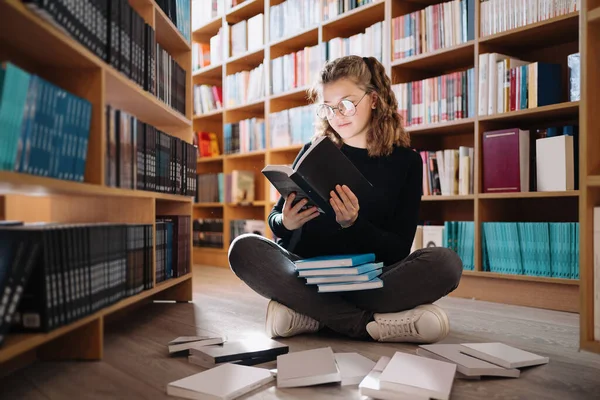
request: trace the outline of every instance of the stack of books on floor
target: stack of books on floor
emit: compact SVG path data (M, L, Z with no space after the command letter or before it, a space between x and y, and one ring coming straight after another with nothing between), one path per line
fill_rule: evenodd
M331 347L325 347L288 353L288 347L269 339L259 339L254 345L252 341L234 342L228 349L226 340L220 345L190 345L183 350L210 354L216 352L229 353L227 357L230 361L223 361L207 366L207 370L167 384L167 394L190 399L234 399L273 381L277 388L293 388L337 384L341 386L355 386L361 395L379 399L435 399L446 400L450 398L455 378L475 379L485 376L519 378L521 367L530 367L549 363L548 358L500 343L474 343L422 345L418 347L416 355L397 351L391 357L383 356L374 361L358 353L334 353ZM277 368L271 369L252 366L262 362L246 363L239 360L242 354L246 360L256 359L258 352L270 360L276 359Z
M323 256L296 260L294 264L300 278L305 278L308 285L317 285L319 292L334 292L351 291L375 289L383 287L383 282L379 277L382 271L383 266L383 262L375 262L375 254L371 253L357 254Z

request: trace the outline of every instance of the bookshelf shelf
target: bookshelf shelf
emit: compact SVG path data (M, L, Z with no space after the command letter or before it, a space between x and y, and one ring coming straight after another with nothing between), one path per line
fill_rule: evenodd
M302 31L300 31L293 35L273 41L270 45L270 58L273 59L294 51L300 50L306 46L312 46L317 44L319 39L318 38L319 31L318 26L314 26Z
M484 116L481 116L477 119L481 122L498 122L514 124L517 123L526 123L547 120L557 121L563 119L577 119L579 114L579 101L575 101L573 102L567 102L540 107L520 110L497 114Z
M264 113L265 99L261 97L261 99L248 103L234 106L226 107L226 113L236 112L257 113Z
M197 163L211 163L222 162L224 158L223 154L218 156L202 158L198 158Z
M218 64L216 65L210 65L198 70L193 73L193 81L195 84L199 84L201 80L222 81L222 70L223 64Z
M470 271L466 270L462 273L468 276L489 277L487 278L514 280L547 283L565 285L570 285L579 286L579 280L575 279L566 279L547 277L530 276L526 275L506 274L497 273L485 271Z
M256 150L258 151L254 151L242 153L227 154L227 159L233 160L236 159L259 158L264 157L265 153L266 155L266 150Z
M16 334L8 336L4 345L0 349L0 363L7 361L19 355L34 349L94 321L124 309L134 304L151 297L167 289L178 285L187 281L191 281L192 275L189 273L183 276L158 283L154 288L146 290L136 295L125 298L116 303L78 320L72 323L58 328L48 333L34 334Z
M424 201L432 202L437 201L463 201L474 200L476 196L472 195L430 195L426 196L422 196L421 200Z
M411 57L399 59L391 62L392 69L399 68L433 70L445 70L473 66L475 50L475 41L469 41L469 42L454 46L445 48Z
M483 199L511 199L534 198L541 198L564 197L575 197L579 196L580 191L576 190L571 190L569 191L563 191L541 192L520 192L498 193L484 193L478 194L478 198Z
M286 146L284 147L273 148L269 150L269 153L280 153L293 152L295 156L295 154L300 151L303 145L294 145L290 146Z
M329 32L335 31L344 36L345 36L348 31L356 31L356 28L369 26L376 22L384 20L385 16L385 1L381 0L374 0L374 2L366 5L361 6L337 16L332 19L322 22L323 29ZM330 38L326 38L323 40L327 40Z
M233 74L240 71L256 67L257 66L264 61L265 55L265 48L260 48L262 49L253 50L243 54L234 57L230 57L227 61L226 66L226 75Z
M458 134L463 133L468 130L473 130L475 126L475 118L466 118L464 119L459 119L451 121L432 124L426 124L410 126L404 128L412 135L425 135L434 134L438 135L445 134Z
M180 32L170 19L166 15L161 8L156 5L154 6L155 13L155 26L157 43L159 43L174 56L184 52L190 52L191 48L190 44Z
M259 200L260 201L254 201L250 203L227 203L228 208L229 207L263 207L267 205L267 203L268 202Z
M600 187L600 175L591 175L587 177L587 186L594 187Z
M276 102L292 102L307 101L307 93L308 87L297 88L283 93L274 94L269 96L269 100L272 104Z
M211 37L217 34L223 23L223 19L220 15L204 25L200 27L192 33L192 37L194 41L207 43Z
M503 48L527 48L540 45L546 46L566 43L578 40L579 30L579 11L567 14L499 33L493 35L480 37L479 42L482 46L493 46Z
M600 7L598 7L594 9L589 11L587 14L587 21L590 23L596 22L600 20Z
M260 13L264 13L264 0L245 0L240 4L230 9L226 14L226 21L230 23L236 23L242 20L247 19Z
M201 203L194 203L194 208L213 208L222 207L224 206L223 203L213 202L205 202Z
M197 121L216 120L214 121L222 120L224 111L223 109L219 109L204 114L194 115L193 119L195 123Z

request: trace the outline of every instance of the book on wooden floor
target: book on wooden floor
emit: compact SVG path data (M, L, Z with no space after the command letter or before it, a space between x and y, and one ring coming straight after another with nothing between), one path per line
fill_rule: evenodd
M375 366L375 362L358 353L334 353L335 360L340 371L341 377L341 386L350 385L358 385L369 373Z
M390 357L381 356L370 372L364 378L359 384L359 391L360 395L376 399L389 400L430 400L427 396L410 395L382 389L380 385L380 376L390 361Z
M360 282L338 283L318 284L318 293L343 292L350 291L371 290L381 288L383 287L383 282L380 278L376 277L371 280L366 282Z
M334 211L329 202L330 192L335 189L336 185L347 185L359 200L366 198L372 189L372 185L346 156L329 138L322 136L314 141L310 148L304 153L293 168L287 165L268 165L261 170L263 174L277 190L283 198L287 198L290 193L295 192L296 196L294 203L305 198L309 200L305 207L316 206L320 212L335 215ZM337 168L330 168L333 164Z
M467 377L492 376L518 378L520 375L520 370L513 368L505 368L462 353L460 344L433 344L431 345L420 345L417 349L417 355L443 361L455 363L457 366L457 372Z
M168 347L169 353L175 353L187 351L192 347L213 345L225 343L227 337L221 336L183 336L175 339L168 343Z
M333 352L331 347L321 348L284 354L277 357L277 387L296 387L309 386L330 383L341 382L342 378Z
M498 342L490 343L465 343L461 344L461 352L480 359L500 366L506 368L518 368L535 366L549 363L549 358L529 352Z
M275 379L269 370L255 367L244 366L233 364L225 364L181 379L167 384L167 394L173 396L189 399L202 400L214 400L219 399L228 400L237 398L259 387L269 383Z
M427 358L400 352L396 352L379 377L380 381L380 388L385 390L412 396L420 396L427 397L439 400L448 400L449 398L456 372L456 364Z
M310 285L315 284L337 283L364 282L369 281L378 276L382 273L382 268L378 268L364 273L353 275L349 274L349 275L319 276L306 277L306 284Z
M190 356L189 361L207 368L211 368L222 363L234 362L239 363L245 361L252 365L259 363L275 360L278 356L289 352L289 346L283 344L268 338L253 339L231 341L227 341L219 345L202 346L190 348Z

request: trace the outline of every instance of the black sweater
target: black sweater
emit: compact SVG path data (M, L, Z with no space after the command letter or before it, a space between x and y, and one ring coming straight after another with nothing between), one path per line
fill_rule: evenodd
M341 150L374 186L371 196L365 199L359 199L359 215L354 225L343 230L333 216L322 214L305 224L301 229L300 239L294 247L290 249L290 242L293 233L282 224L282 212L284 201L281 197L272 210L268 219L269 225L275 236L279 238L278 243L290 251L304 258L322 255L340 254L375 253L377 261L381 261L387 266L403 259L408 255L413 241L418 220L422 189L422 160L418 153L408 148L396 147L389 156L369 157L367 150L343 144ZM297 155L294 165L311 144L307 143Z

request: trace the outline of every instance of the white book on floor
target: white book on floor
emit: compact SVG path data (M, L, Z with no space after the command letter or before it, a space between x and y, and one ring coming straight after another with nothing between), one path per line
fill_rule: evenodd
M277 387L296 387L317 385L327 383L341 382L341 374L336 362L334 354L331 347L321 348L284 354L277 357Z
M461 344L461 352L488 362L507 368L517 368L533 366L549 363L549 358L529 352L498 342L491 343L465 343Z
M357 353L334 353L335 359L341 374L341 386L350 385L358 385L364 378L374 367L377 363Z
M202 400L214 400L219 399L228 400L237 398L255 389L272 381L275 379L269 370L260 368L233 364L226 364L192 375L170 383L167 386L167 394L173 396L189 399Z
M188 351L192 348L196 348L200 346L204 346L220 344L224 343L226 341L226 337L222 336L182 336L184 337L179 337L169 342L168 347L169 353L175 353L188 350Z
M457 364L457 371L467 377L488 376L496 376L518 378L520 375L520 370L513 368L505 368L468 355L461 352L461 344L435 344L431 345L418 345L417 354L422 356Z
M359 391L360 395L383 400L429 400L429 398L425 396L422 397L414 395L405 395L397 392L386 390L381 388L379 379L381 374L388 364L391 357L381 356L373 368L363 380L359 383Z
M396 352L380 376L380 387L385 390L392 391L406 395L427 397L440 400L448 400L449 398L456 372L456 364L427 358L400 352Z

